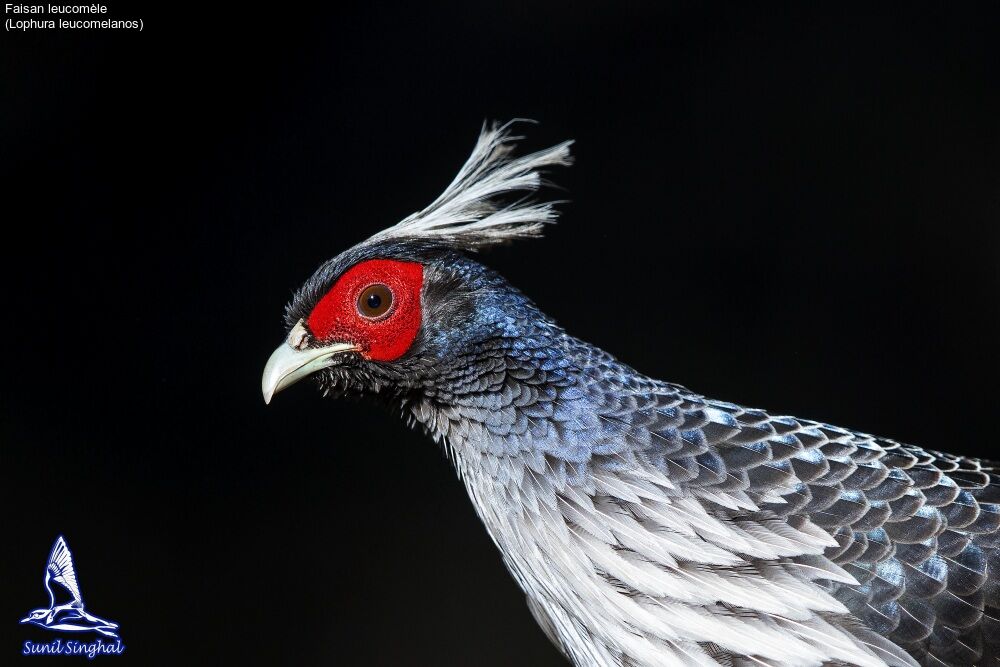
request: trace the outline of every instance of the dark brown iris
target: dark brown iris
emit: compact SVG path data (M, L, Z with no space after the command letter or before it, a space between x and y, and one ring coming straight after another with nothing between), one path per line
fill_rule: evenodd
M393 298L391 290L386 285L380 284L373 284L364 289L359 296L357 306L359 313L363 316L369 318L377 318L383 316L391 307Z

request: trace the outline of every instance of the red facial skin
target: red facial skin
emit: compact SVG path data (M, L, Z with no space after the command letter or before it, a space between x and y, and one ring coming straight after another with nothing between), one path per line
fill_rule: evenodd
M313 309L306 323L315 338L322 343L345 342L356 344L363 358L376 361L393 361L407 352L419 330L421 322L421 293L424 267L418 263L379 259L359 263L347 270ZM374 284L386 285L392 293L392 304L388 311L376 319L363 316L358 309L358 298L365 289Z

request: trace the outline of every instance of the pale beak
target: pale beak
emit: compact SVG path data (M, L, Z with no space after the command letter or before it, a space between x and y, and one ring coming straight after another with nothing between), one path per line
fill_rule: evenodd
M335 343L321 347L313 348L304 347L308 334L301 319L291 331L286 342L279 346L270 357L264 369L262 380L262 390L265 403L269 404L273 395L315 372L334 364L334 357L340 354L358 350L357 346L352 343Z

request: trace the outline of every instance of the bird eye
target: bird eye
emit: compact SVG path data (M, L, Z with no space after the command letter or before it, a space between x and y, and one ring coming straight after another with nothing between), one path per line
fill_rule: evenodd
M393 297L391 290L385 284L373 284L364 289L358 298L357 307L359 314L367 318L378 318L386 314L392 305Z

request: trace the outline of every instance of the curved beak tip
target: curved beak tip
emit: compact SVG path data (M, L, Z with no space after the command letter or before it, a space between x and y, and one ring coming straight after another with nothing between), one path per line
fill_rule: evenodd
M334 356L342 353L356 351L358 347L350 343L336 343L316 348L299 349L286 342L281 345L273 352L265 366L262 377L262 392L265 404L269 404L275 394L317 371L332 365Z

